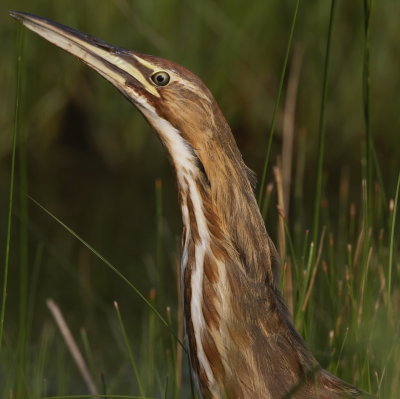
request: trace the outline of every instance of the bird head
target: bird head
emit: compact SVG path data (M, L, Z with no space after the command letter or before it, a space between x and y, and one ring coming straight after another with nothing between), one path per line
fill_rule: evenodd
M229 128L210 91L196 75L179 65L164 59L120 48L61 24L29 13L11 11L10 14L28 28L55 45L73 55L96 71L113 85L139 110L158 133L162 141L166 146L174 163L184 161L179 157L190 158L190 162L194 163L209 156L210 149L216 151L227 142L226 137L215 133ZM232 146L229 139L228 151Z

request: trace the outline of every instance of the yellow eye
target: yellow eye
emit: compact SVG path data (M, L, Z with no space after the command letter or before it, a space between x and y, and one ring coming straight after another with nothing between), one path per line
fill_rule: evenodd
M170 79L170 75L167 73L163 71L159 72L157 72L152 75L151 78L152 82L158 86L165 86L169 83Z

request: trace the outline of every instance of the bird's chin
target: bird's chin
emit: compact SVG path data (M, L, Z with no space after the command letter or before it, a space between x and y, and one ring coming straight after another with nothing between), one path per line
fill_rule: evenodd
M117 89L123 94L126 99L130 102L137 108L141 110L144 108L149 110L150 111L155 111L153 107L149 104L146 94L144 94L142 89L133 86L120 88L116 85Z

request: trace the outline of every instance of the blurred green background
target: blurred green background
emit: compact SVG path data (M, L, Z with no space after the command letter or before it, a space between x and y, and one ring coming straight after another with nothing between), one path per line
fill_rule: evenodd
M155 288L157 307L163 311L167 305L176 310L176 264L179 258L180 218L174 179L166 154L155 135L137 112L105 81L78 61L25 29L23 33L21 107L21 145L26 151L27 192L86 240L115 265L146 295ZM0 68L0 228L1 248L5 243L16 81L16 62L20 25L8 16L9 9L31 12L63 23L120 46L173 60L194 71L212 91L231 126L247 164L260 175L294 7L294 1L191 0L129 0L45 1L3 0L0 5L0 33L2 53ZM95 372L104 374L109 380L119 373L126 373L123 350L116 353L118 329L112 300L119 302L135 350L144 352L151 322L149 311L130 289L63 228L29 201L29 218L21 217L25 194L17 183L14 211L8 298L5 326L9 349L19 333L21 290L21 261L27 264L29 316L33 320L26 357L35 368L34 351L42 344L44 329L49 329L52 341L59 338L44 302L51 297L58 303L75 335L82 326L88 333L96 361ZM365 128L362 109L363 31L363 1L338 1L333 37L326 112L325 197L331 204L338 201L339 179L344 170L350 171L350 199L360 208L361 151ZM400 156L400 2L396 0L374 0L371 24L371 124L376 152L388 196L393 198ZM294 165L297 159L298 137L303 136L305 167L300 231L311 228L314 191L318 125L330 1L301 1L293 48L302 53L295 123ZM54 363L47 361L48 376L56 373L57 367L69 369L71 385L64 381L66 393L83 393L83 385L62 343L53 347ZM281 151L282 116L280 111L272 149L271 166ZM275 242L277 213L274 199L266 221ZM21 251L21 226L27 226L29 246ZM155 342L170 340L168 334L158 325ZM338 217L336 207L325 216L325 224ZM156 190L156 179L161 181L162 190ZM322 351L324 339L315 348ZM270 168L267 181L273 180ZM17 179L22 175L17 167Z

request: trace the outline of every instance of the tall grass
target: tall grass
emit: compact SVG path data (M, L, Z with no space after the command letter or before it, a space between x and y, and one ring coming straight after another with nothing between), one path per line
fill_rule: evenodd
M286 72L290 54L291 53L293 37L296 25L299 8L300 4L300 0L297 0L294 10L292 20L289 37L284 60L281 73L279 87L274 106L268 138L263 167L261 174L261 178L258 197L258 203L261 210L262 210L264 206L263 201L266 196L265 188L266 184L267 172L269 164L270 156L271 149L275 130L278 111L279 107L285 79Z
M59 331L43 304L48 297L56 297L82 356L86 362L100 394L94 397L121 398L195 398L182 337L182 311L177 298L178 229L171 220L177 215L170 175L165 175L152 186L154 176L148 177L148 186L129 180L121 183L117 165L134 165L138 176L149 170L158 174L158 147L151 147L140 134L146 128L130 116L134 112L127 106L112 102L108 93L89 72L78 73L77 65L70 60L63 77L52 66L57 65L57 54L46 62L46 73L68 84L48 90L32 108L32 114L24 106L21 113L21 92L28 97L43 90L32 83L40 67L33 67L31 47L22 48L21 33L14 48L18 59L15 69L15 104L10 163L10 183L5 231L5 253L0 321L0 396L6 398L78 398L91 397ZM261 153L254 153L262 176L258 200L272 236L278 236L282 255L282 287L292 310L295 323L321 364L344 379L384 398L397 398L400 394L397 360L400 356L398 209L400 183L399 164L382 163L373 140L375 108L372 64L375 55L371 48L374 38L372 22L380 7L368 0L356 12L363 17L358 77L363 91L358 104L350 101L351 113L359 112L364 122L364 140L350 143L362 171L337 163L337 173L323 166L333 151L326 144L335 128L332 119L341 113L338 106L333 116L329 108L331 88L341 87L335 67L335 30L339 36L344 22L340 4L313 6L315 20L323 20L325 53L319 65L316 88L301 85L311 67L309 48L305 53L297 100L312 95L309 102L320 103L319 112L312 113L314 124L298 115L295 130L294 177L290 212L281 212L284 194L278 162L273 180L269 171L279 138L281 98L285 90L292 44L304 36L306 18L312 5L286 4L284 30L267 2L254 3L244 13L241 3L227 2L222 7L206 0L203 8L170 0L159 4L159 17L149 3L136 2L134 11L127 1L104 2L91 33L101 36L102 22L115 18L120 26L142 17L143 21L159 18L155 26L137 23L138 30L151 43L148 52L180 57L194 45L196 51L187 55L194 69L204 74L214 87L235 86L244 115L247 102L240 97L250 86L256 123L271 123L267 146ZM56 151L57 141L47 138L47 161L51 168L60 163L66 164L82 162L79 150L97 170L84 169L56 193L67 197L68 211L61 207L59 198L52 199L38 189L39 183L47 187L46 172L28 186L40 201L27 199L29 168L35 160L33 149L42 133L28 139L21 134L21 127L43 127L47 117L53 131L67 130L68 138L78 132L67 155ZM260 52L257 35L249 37L260 19L259 36L265 31L277 41L277 48L284 58L283 64L276 62L275 84L269 87L261 72L279 56L256 61L264 64L263 69L246 62L249 54ZM97 126L96 146L115 169L111 173L88 149L95 140L90 138L82 151L81 138L89 124L106 124L105 133ZM49 17L79 26L80 16L91 11L81 4L63 14L63 9L42 4ZM99 107L93 114L87 108L79 126L69 125L70 115L61 123L55 110L70 106L80 115L85 100ZM217 38L223 43L215 55L221 70L216 72L207 64L195 62ZM169 24L179 12L184 22L167 39L154 29ZM231 115L235 109L234 97L216 93ZM76 198L90 205L74 219ZM224 82L221 77L237 64L244 66ZM130 147L140 159L138 163L120 148ZM271 95L267 105L255 99L269 91ZM105 182L109 174L114 181L109 198ZM126 206L123 216L115 220L121 203ZM72 92L72 106L60 93ZM79 98L74 97L73 81L80 87ZM111 4L124 12L116 18ZM25 79L30 90L20 90ZM298 112L308 112L302 103ZM309 126L316 126L317 138ZM24 53L29 61L20 61ZM85 226L75 220L85 220Z
M14 200L15 171L16 165L16 151L18 139L18 135L20 130L20 108L21 92L22 70L22 59L23 37L23 30L19 27L18 44L19 44L18 49L16 63L16 90L15 101L14 122L14 126L12 144L11 172L10 179L10 184L8 204L8 209L7 224L6 237L5 254L3 279L2 298L0 316L0 351L3 343L4 323L6 311L9 266L10 256L11 241L12 219Z
M373 142L371 126L371 104L370 97L371 89L370 52L370 24L373 0L364 0L363 4L364 6L364 51L363 74L363 106L365 126L366 146L366 172L367 194L367 223L372 218L372 206L371 202L372 198L373 170L373 160L372 156L373 152Z
M317 151L318 157L316 171L315 198L313 220L313 242L316 243L319 232L320 219L321 196L323 181L323 163L325 151L325 115L327 96L328 78L331 54L331 45L334 22L336 2L335 0L331 0L330 14L328 28L325 57L322 90L318 135L318 147Z

